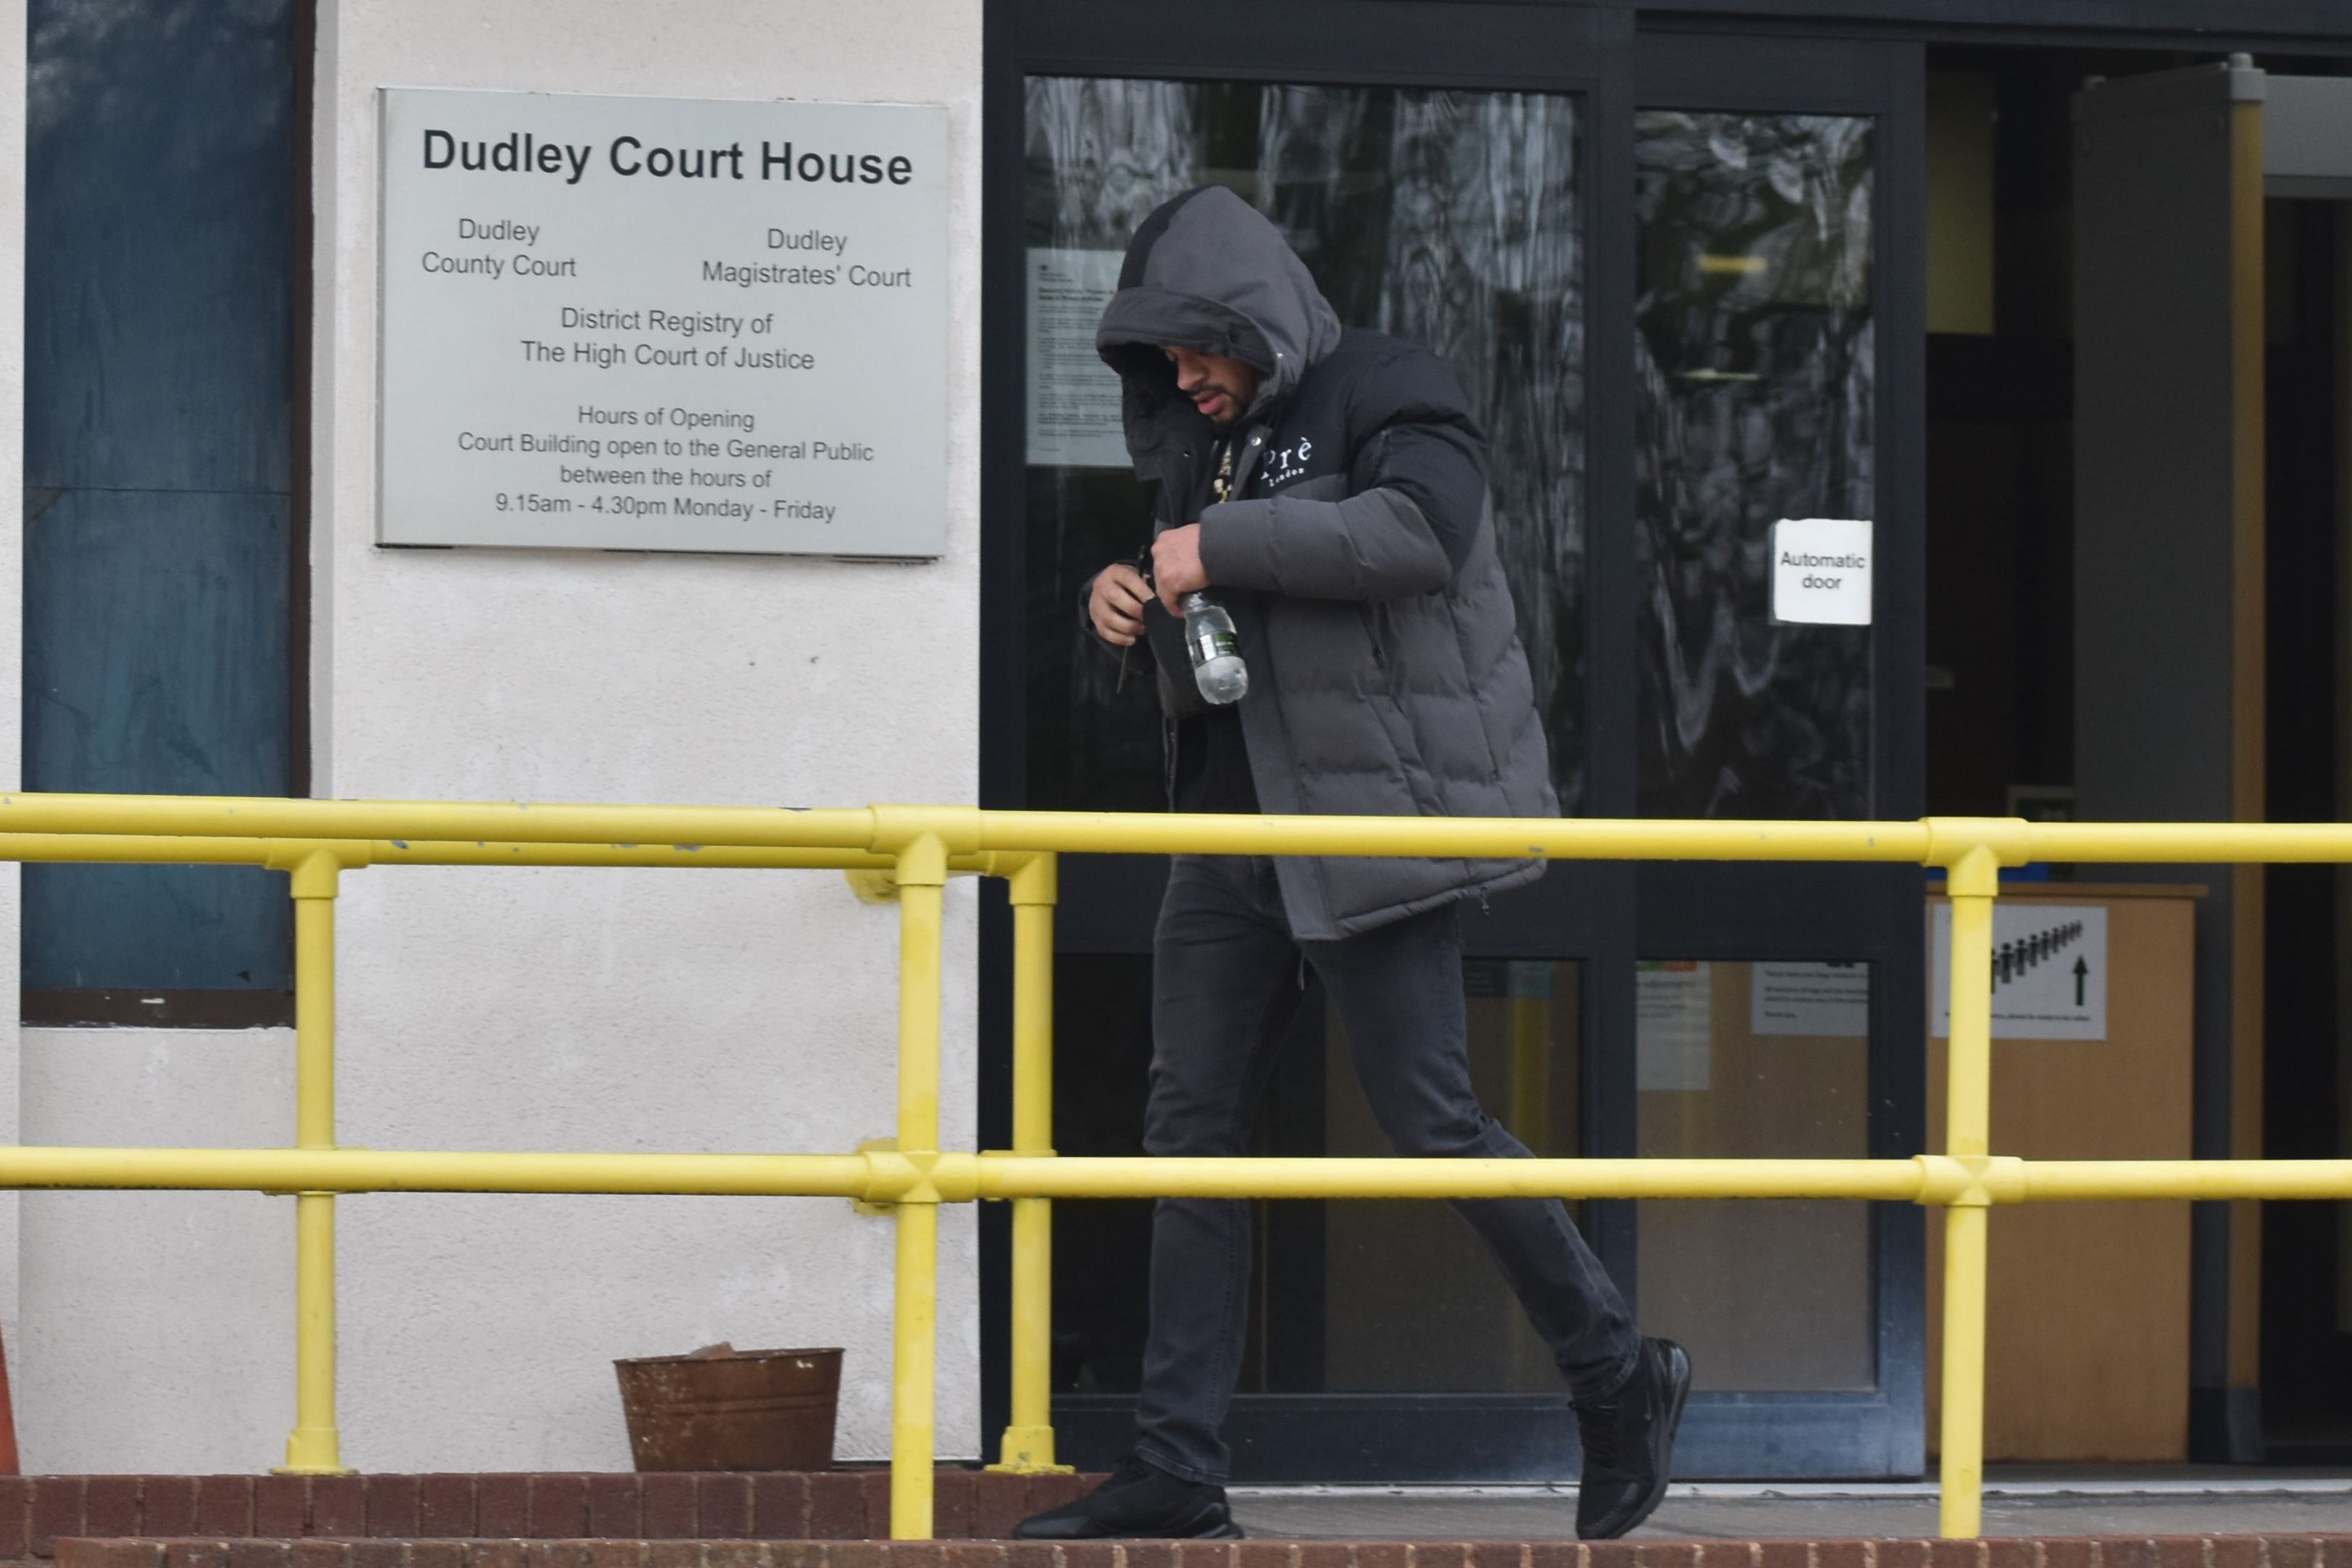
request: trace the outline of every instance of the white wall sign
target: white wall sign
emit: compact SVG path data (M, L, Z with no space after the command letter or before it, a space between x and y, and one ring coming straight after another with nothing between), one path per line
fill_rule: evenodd
M1122 251L1037 247L1027 251L1027 462L1033 465L1129 468L1133 463L1123 433L1120 379L1099 356L1095 339L1103 310L1114 292L1125 256Z
M1712 965L1704 962L1642 962L1637 963L1636 1065L1637 1090L1701 1091L1710 1088L1712 1037Z
M487 91L385 89L382 95L380 542L938 557L945 547L948 178L946 110L934 106L695 100Z
M2063 906L1997 902L1994 912L1991 1036L1995 1038L2052 1040L2105 1040L2107 1037L2107 910L2099 906ZM1949 1037L1951 907L1937 904L1931 932L1931 1016L1936 1037Z
M1772 618L1778 623L1865 626L1872 623L1873 525L1869 521L1810 519L1780 521L1773 526Z
M1869 1034L1870 967L1861 963L1774 963L1759 961L1750 965L1750 1033L1759 1036L1862 1038Z

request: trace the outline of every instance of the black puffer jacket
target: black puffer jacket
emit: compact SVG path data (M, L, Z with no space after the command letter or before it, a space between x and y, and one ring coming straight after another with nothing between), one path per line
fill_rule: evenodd
M1139 476L1160 486L1155 531L1198 520L1206 574L1234 617L1252 686L1239 708L1257 801L1270 814L1553 816L1559 815L1530 679L1495 543L1485 479L1486 445L1448 369L1426 350L1375 333L1343 330L1310 276L1269 221L1227 189L1205 186L1165 204L1139 228L1097 333L1101 354L1123 377L1126 437ZM1293 858L1277 863L1289 923L1298 940L1329 940L1541 874L1541 862ZM1264 373L1261 388L1236 427L1235 500L1205 507L1218 433L1177 388L1163 343L1242 359ZM1171 720L1203 708L1188 669L1160 669L1160 693Z

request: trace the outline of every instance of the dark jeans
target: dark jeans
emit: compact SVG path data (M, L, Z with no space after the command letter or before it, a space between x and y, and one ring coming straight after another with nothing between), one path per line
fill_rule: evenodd
M1400 1153L1415 1156L1529 1158L1528 1151L1476 1104L1468 1068L1458 911L1450 906L1338 942L1296 943L1289 935L1272 863L1265 858L1177 857L1155 937L1154 1051L1144 1144L1150 1154L1228 1156L1248 1153L1256 1102L1301 998L1301 957L1319 976L1344 1027L1356 1072L1374 1115ZM1251 1256L1250 1205L1241 1201L1165 1199L1155 1205L1150 1321L1139 1408L1139 1454L1160 1468L1194 1480L1223 1484L1231 1457L1219 1434L1237 1378L1246 1325ZM1612 1394L1632 1373L1640 1343L1622 1300L1557 1200L1470 1200L1454 1205L1486 1243L1578 1399Z

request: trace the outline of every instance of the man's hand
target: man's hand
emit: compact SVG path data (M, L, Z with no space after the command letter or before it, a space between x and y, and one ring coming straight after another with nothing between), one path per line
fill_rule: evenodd
M1160 599L1171 615L1181 616L1181 595L1210 586L1200 554L1200 525L1196 523L1165 531L1152 542L1153 577Z
M1122 563L1106 566L1094 579L1089 596L1089 616L1096 633L1106 642L1121 647L1132 646L1142 634L1141 611L1152 590L1138 570Z

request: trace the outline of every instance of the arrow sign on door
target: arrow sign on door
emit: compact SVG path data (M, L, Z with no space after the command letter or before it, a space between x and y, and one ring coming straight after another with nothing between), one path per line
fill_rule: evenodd
M2063 906L2005 900L1995 904L1991 975L1991 1033L1995 1038L2071 1040L2106 1039L2106 910L2101 906ZM1937 903L1931 926L1932 1026L1938 1038L1948 1034L1950 919L1948 904Z

